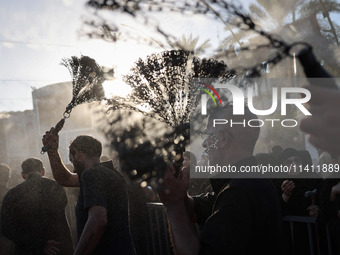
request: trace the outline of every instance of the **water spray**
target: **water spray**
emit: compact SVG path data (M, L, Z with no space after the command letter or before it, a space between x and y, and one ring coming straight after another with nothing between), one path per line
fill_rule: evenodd
M102 84L105 80L105 74L102 69L102 67L97 64L95 60L87 56L82 56L79 58L75 56L70 57L72 58L62 60L61 65L67 67L71 75L72 79L73 96L71 101L66 108L65 112L63 114L63 118L56 124L55 128L55 132L58 133L63 127L66 119L70 117L70 114L73 108L79 104L85 103L85 102L89 103L95 101L102 100L104 97L104 90ZM44 154L49 148L42 147L41 154Z

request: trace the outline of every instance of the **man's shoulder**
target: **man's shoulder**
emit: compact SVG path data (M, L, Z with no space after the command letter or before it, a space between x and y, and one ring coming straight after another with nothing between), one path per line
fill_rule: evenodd
M16 195L17 196L18 193L20 189L19 185L22 185L20 184L8 190L3 199L3 202L8 201L9 199L13 199Z
M44 176L33 176L22 183L22 187L19 189L23 190L19 193L21 193L25 192L24 196L33 198L35 197L39 197L44 198L49 196L54 199L56 198L63 197L67 194L66 193L63 187L54 180ZM31 192L34 190L36 192Z
M39 186L43 189L44 188L58 188L62 189L63 187L60 185L54 180L44 176L41 176L43 177L26 180L24 183L21 183L26 186Z
M6 197L16 196L16 195L25 190L26 190L27 183L26 181L22 181L24 182L20 183L14 187L9 189L8 190L5 196Z
M258 165L258 163L256 159L256 157L252 156L248 157L246 157L240 160L233 164L234 165L237 167L243 166L247 166Z
M264 187L272 187L272 182L270 179L260 178L234 178L229 182L230 186L234 187L236 186L253 187L251 188Z
M261 193L265 195L271 194L276 192L276 189L273 183L270 179L266 179L254 178L252 179L243 178L239 179L232 179L228 185L229 188L231 188L244 192L251 194L249 195L253 195L256 193Z
M220 198L231 197L234 199L238 196L237 200L243 198L249 202L252 201L256 201L262 204L264 200L276 207L279 203L279 196L276 189L274 185L270 179L233 179L224 189L224 190L220 192L219 196Z
M53 185L59 185L60 186L56 181L47 177L43 176L40 180L42 182L43 182Z
M65 192L62 186L61 186L55 181L54 180L43 177L34 181L27 181L27 180L8 190L8 191L3 200L5 203L9 201L18 200L22 200L23 197L27 199L31 199L35 197L39 196L39 194L43 194L51 196L58 196L64 192Z
M113 167L113 165L108 162L102 162L87 169L83 172L81 176L82 180L87 179L92 179L104 178L111 181L116 179L117 180L121 181L123 177L123 175Z

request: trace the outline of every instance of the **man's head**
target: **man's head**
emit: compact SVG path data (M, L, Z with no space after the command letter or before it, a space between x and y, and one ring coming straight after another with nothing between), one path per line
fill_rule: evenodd
M10 168L7 164L0 164L0 186L7 186L7 185L9 181L11 169Z
M246 106L244 115L233 115L233 108L229 106L220 108L213 112L209 117L207 127L204 132L206 137L203 144L209 157L210 164L224 164L226 163L230 164L242 159L253 155L254 148L258 139L260 128L258 127L252 127L248 125L248 120L258 120L257 116L249 111L249 110ZM255 126L254 122L251 126Z
M294 171L295 168L291 166L297 166L295 167L301 166L303 165L303 161L300 154L299 155L299 151L293 148L287 148L283 150L278 156L280 163L286 166L291 170L289 173L289 175L296 175L300 173L298 171Z
M91 166L100 162L100 158L102 151L102 146L100 141L91 136L87 135L81 135L74 139L71 143L69 147L69 159L73 164L74 168L74 172L79 174Z
M35 173L39 174L43 176L45 174L45 170L43 164L43 163L40 159L36 158L29 158L24 161L23 162L21 166L22 170L22 177L25 179L30 175L34 173Z
M272 152L271 153L275 156L276 156L283 151L283 149L280 145L276 145L272 147Z

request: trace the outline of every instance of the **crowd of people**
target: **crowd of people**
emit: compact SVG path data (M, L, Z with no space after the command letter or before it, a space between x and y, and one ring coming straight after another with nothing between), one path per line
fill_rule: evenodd
M235 122L239 122L240 118L248 120L258 118L246 107L243 116L233 114L232 106L218 108L209 116L203 144L205 151L204 157L198 162L193 154L188 151L183 153L183 162L179 174L173 165L169 165L155 190L129 182L123 174L114 167L111 160L103 161L101 142L92 136L80 135L70 142L69 155L70 165L65 164L59 155L59 136L53 127L45 133L42 140L47 152L54 180L45 177L45 169L41 160L37 158L28 158L23 161L21 166L23 182L9 190L7 188L11 170L9 166L0 163L0 187L1 219L0 254L153 254L147 247L149 217L146 205L146 201L159 201L163 203L168 220L172 249L175 254L310 254L310 245L306 226L298 223L292 232L284 218L291 215L309 217L315 225L313 232L313 248L321 254L328 254L331 247L333 254L340 254L339 240L340 236L340 179L327 175L321 176L316 173L308 178L298 176L297 172L290 172L279 178L230 178L222 172L209 180L190 179L190 166L198 164L223 165L232 165L238 169L242 166L254 166L260 164L309 166L313 164L308 151L274 146L271 152L254 154L254 149L259 136L260 128L245 126L230 127L213 125L213 119L231 119ZM340 127L340 92L313 87L310 108L312 115L301 122L301 130L309 134L309 142L323 151L320 157L321 164L339 164L340 149L338 140ZM331 246L328 245L325 235L326 231L330 232ZM74 209L76 221L69 222L74 216ZM293 234L295 241L290 240Z

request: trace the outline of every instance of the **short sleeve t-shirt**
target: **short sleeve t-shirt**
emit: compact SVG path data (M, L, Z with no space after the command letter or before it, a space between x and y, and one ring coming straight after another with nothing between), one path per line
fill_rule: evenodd
M65 215L65 207L67 203L66 193L62 187L54 181L44 177L37 173L31 173L24 182L11 189L4 198L1 215L2 234L15 243L16 247L16 254L41 254L41 251L48 240L54 240L60 243L58 247L60 251L59 254L64 254L66 255L73 254L73 249L70 231ZM0 255L3 252L0 247Z
M108 221L108 225L104 234L93 254L135 254L132 238L130 233L129 224L128 198L125 185L125 181L122 175L117 171L112 169L102 163L84 171L79 179L80 181L80 190L76 207L78 241L85 227L88 217L88 208L96 206L101 206L107 208Z

